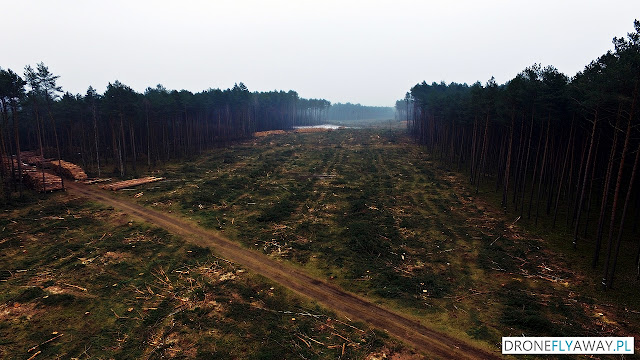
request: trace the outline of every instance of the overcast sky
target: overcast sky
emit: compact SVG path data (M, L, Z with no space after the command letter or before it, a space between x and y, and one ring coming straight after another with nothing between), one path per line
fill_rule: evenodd
M155 1L130 0L122 1L54 1L2 0L0 20L0 67L12 69L21 74L25 65L43 61L54 74L60 75L59 83L65 91L84 94L89 84L103 93L108 82L119 80L140 92L159 83L170 89L185 89L196 92L209 88L226 88L243 81L251 91L296 90L304 98L323 98L331 101L391 106L418 82L484 82L494 75L498 83L504 83L531 64L553 65L569 76L583 69L586 64L612 48L611 39L632 32L634 18L640 18L640 1L487 0L441 1L333 1L271 1L267 0Z

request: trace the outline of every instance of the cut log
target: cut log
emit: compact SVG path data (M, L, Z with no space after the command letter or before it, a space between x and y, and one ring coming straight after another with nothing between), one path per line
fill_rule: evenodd
M143 184L155 182L159 181L164 180L164 178L158 177L146 177L142 178L127 180L101 186L101 188L114 191L118 190L132 187L137 186Z

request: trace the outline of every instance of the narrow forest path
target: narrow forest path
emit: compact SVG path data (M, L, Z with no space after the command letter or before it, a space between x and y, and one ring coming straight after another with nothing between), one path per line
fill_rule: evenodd
M142 221L158 226L200 246L209 247L225 258L245 267L249 270L262 275L351 319L362 321L376 328L387 331L390 335L407 343L427 355L447 359L499 359L501 354L487 351L468 344L399 314L386 309L358 296L344 291L319 279L313 277L294 267L274 260L260 253L242 247L234 242L185 220L120 199L103 190L84 185L71 183L67 186L69 192L113 207Z

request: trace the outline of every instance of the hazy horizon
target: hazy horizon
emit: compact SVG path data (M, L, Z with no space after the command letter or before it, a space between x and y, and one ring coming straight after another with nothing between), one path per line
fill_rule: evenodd
M553 65L570 77L611 48L611 38L632 32L634 17L640 17L640 1L613 1L606 4L594 1L460 1L455 3L411 1L224 1L211 2L116 1L101 3L76 1L54 2L38 1L7 3L3 7L5 18L0 26L5 38L0 65L22 74L24 66L44 62L59 79L64 91L83 94L90 85L102 93L109 82L119 81L140 92L159 84L171 89L196 92L211 88L228 88L242 81L251 91L294 90L302 97L375 106L392 106L415 84L423 81L432 82L484 83L493 75L498 83L504 83L531 64Z

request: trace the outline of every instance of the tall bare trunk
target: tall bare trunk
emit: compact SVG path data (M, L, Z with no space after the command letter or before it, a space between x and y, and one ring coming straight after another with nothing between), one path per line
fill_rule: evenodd
M609 267L612 249L613 247L613 234L616 216L616 212L618 205L618 200L620 192L624 169L624 165L628 149L631 132L631 116L629 119L620 162L618 172L612 205L611 214L608 237L607 255L605 259L605 271L602 283L605 288L606 286L607 280L606 278Z
M550 119L550 114L549 116L547 130L544 149L542 162L540 172L538 191L536 205L536 209L535 226L538 222L539 210L539 205L543 184L545 166L546 166L547 153L549 141L550 124L551 120Z
M592 130L590 143L587 156L581 191L579 199L577 206L577 212L575 220L575 224L573 238L573 247L576 248L577 244L578 231L580 220L584 197L586 189L586 185L588 180L589 171L595 140L595 136L597 128L598 119L598 111L596 110L594 117Z
M533 196L535 188L535 182L536 176L538 172L539 158L543 135L544 129L544 124L542 120L540 126L540 131L537 148L536 149L535 161L534 170L533 174L529 201L528 204L528 214L527 216L529 220L531 216L531 210L533 202Z
M558 187L553 220L553 227L555 227L557 217L559 202L561 195L565 172L569 156L573 140L573 136L575 131L574 128L574 121L572 120L570 133L565 156L563 163L560 179Z
M520 216L522 217L524 213L524 199L526 191L526 181L530 156L531 148L532 136L533 138L534 117L533 113L532 111L531 119L531 123L528 142L528 146L526 154L525 166L522 172L521 193L521 201L520 205L521 207L521 211Z
M619 133L620 113L620 108L614 129L614 135L609 157L606 175L602 193L602 198L598 223L595 248L592 263L592 268L596 267L600 256L602 239L604 226L606 209L608 204L608 200L610 189L615 155L617 148L618 137Z
M95 104L92 104L91 108L93 120L94 132L94 138L96 153L96 157L98 176L99 178L101 175L100 161L99 148L99 141L97 121L97 112L95 106Z
M637 149L633 167L630 182L627 191L627 193L621 217L620 224L617 236L615 253L613 259L613 263L611 269L607 279L607 273L608 269L605 266L605 276L603 279L603 283L609 290L613 284L616 267L619 254L623 231L627 212L630 201L634 183L638 164L640 157L640 143Z
M604 288L610 287L607 280L611 255L613 240L613 230L615 219L618 198L622 179L625 156L626 156L632 128L632 121L635 115L636 103L639 81L636 81L631 108L629 113L627 130L619 169L613 201L611 214L611 219L609 231L609 237L607 255L605 262L605 270L602 282ZM633 176L635 173L639 154L637 153L634 163ZM629 198L633 183L630 183L627 198ZM616 259L619 249L619 239L616 248ZM620 224L624 224L624 212L623 217ZM627 201L625 201L625 207L624 211L626 211ZM621 228L619 232L619 238L622 231Z
M47 101L47 106L48 114L50 119L51 125L53 129L56 146L57 153L58 159L58 165L59 169L62 169L61 162L61 155L58 136L54 118L52 113L50 101ZM64 177L61 171L60 172L60 176L62 189L65 190Z

